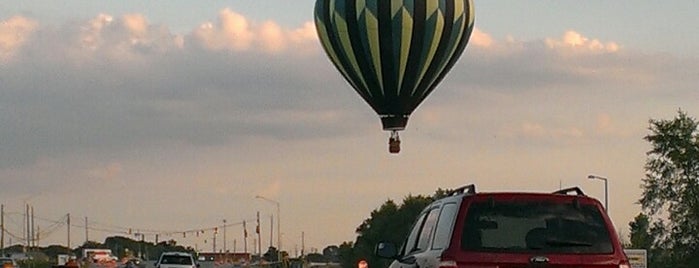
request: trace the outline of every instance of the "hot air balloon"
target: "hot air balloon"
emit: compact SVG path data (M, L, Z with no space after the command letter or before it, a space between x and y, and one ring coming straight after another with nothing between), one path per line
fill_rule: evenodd
M400 140L397 132L406 129L409 116L436 87L455 64L466 47L474 25L474 12L472 0L316 0L314 16L317 33L327 55L337 69L355 90L374 110L380 117L384 130L392 132L389 139L389 152L394 153L400 152Z

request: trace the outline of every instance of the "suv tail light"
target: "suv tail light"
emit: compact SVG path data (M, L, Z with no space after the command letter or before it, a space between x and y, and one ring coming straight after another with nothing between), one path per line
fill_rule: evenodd
M439 264L439 268L456 268L458 267L456 261L450 260L441 260Z
M619 268L631 268L630 264L628 263L623 263L619 265Z

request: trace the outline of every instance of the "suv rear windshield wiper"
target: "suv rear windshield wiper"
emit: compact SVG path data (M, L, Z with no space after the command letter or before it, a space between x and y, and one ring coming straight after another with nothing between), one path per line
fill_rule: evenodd
M550 240L546 240L546 245L553 247L589 247L593 246L593 244L589 242L573 240L566 240L552 239L548 239Z

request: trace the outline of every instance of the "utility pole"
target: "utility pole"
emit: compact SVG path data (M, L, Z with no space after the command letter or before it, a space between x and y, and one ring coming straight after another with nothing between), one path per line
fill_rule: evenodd
M89 241L88 230L88 217L85 217L85 242L87 243Z
M32 205L31 208L31 233L30 248L36 246L36 237L34 219L34 209Z
M259 216L260 214L258 210L257 213L257 227L256 231L257 235L257 241L258 253L261 257L262 256L261 247L261 235L260 224L260 220Z
M217 232L215 230L213 233L213 252L216 253L216 236Z
M226 232L226 219L223 219L223 249L224 253L227 253L227 241Z
M0 205L0 248L2 256L5 256L5 244L4 246L5 239L4 234L5 236L4 217L4 204Z
M246 222L247 221L243 220L244 238L244 253L248 254L247 253L247 241L248 233L246 227Z
M305 246L305 232L302 232L301 237L301 256L304 256Z
M24 229L25 229L25 253L27 252L27 248L31 247L30 246L30 231L29 204L26 204L25 211L25 221L26 225Z
M70 231L71 227L70 218L70 213L68 213L67 216L67 247L70 248L71 248L71 244L70 237L71 239Z
M270 243L269 241L270 249L273 245L273 237L274 221L274 217L272 214L270 217Z

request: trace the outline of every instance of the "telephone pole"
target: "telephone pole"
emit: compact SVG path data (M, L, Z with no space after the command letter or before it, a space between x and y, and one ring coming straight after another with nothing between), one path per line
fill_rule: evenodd
M25 245L25 254L27 251L27 247L28 249L31 245L30 244L30 232L31 234L30 227L30 217L29 208L29 204L26 204L25 211L25 220L26 226L24 227L25 231L25 240L26 238Z
M34 213L34 209L32 205L31 208L31 233L30 248L35 247L36 247L36 241L37 239L35 231Z
M70 237L71 239L70 231L71 227L70 218L70 213L68 213L67 216L67 247L70 248L71 248L71 244Z
M0 205L0 248L2 256L5 256L5 247L4 243L5 239L4 234L5 236L4 217L4 204Z
M226 219L223 219L223 249L224 253L227 253L227 241L226 232Z
M88 217L85 217L85 242L87 243L89 241L88 232Z

